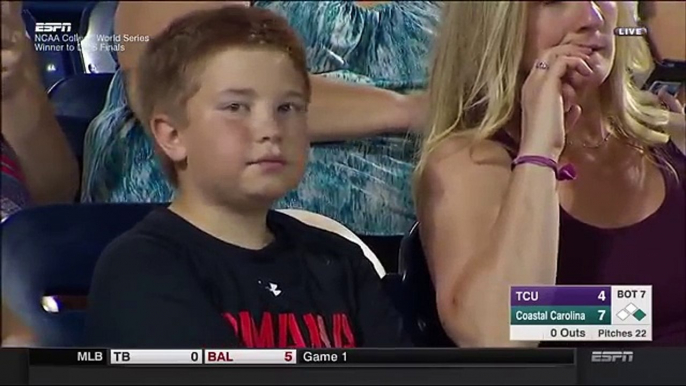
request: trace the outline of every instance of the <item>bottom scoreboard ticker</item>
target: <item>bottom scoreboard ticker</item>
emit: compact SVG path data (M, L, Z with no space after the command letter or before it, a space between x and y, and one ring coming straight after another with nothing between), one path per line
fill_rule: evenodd
M343 366L380 367L391 366L410 367L439 366L518 366L531 367L555 365L572 366L576 363L574 350L546 349L443 349L402 348L368 349L363 348L326 349L186 349L158 350L122 349L29 349L29 366L86 366L129 367L212 367L253 366L288 367L293 365L304 366Z
M510 290L510 340L515 341L652 341L652 286L608 286L513 286Z

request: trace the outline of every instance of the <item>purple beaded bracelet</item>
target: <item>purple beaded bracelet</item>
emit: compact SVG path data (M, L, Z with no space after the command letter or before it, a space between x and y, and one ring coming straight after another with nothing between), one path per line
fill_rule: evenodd
M528 163L551 168L555 171L557 180L561 181L574 180L576 177L576 170L572 164L566 164L559 168L557 162L552 159L546 157L533 155L523 155L525 156L520 156L514 159L512 163L512 169L518 165Z

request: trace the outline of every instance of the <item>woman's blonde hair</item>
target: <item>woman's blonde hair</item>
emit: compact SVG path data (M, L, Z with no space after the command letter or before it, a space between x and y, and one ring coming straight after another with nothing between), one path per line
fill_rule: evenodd
M415 177L420 177L430 154L447 139L456 135L467 136L475 141L489 138L508 123L517 109L519 87L521 83L520 67L523 56L527 29L527 1L497 1L493 2L461 1L445 3L441 30L437 37L430 83L430 121L422 145ZM646 43L642 38L624 37L616 39L616 54L611 74L601 87L603 110L608 120L614 122L613 134L643 149L666 143L669 138L661 129L669 120L668 112L661 108L655 96L639 89L632 80L632 75L652 71L653 63ZM633 4L618 1L618 26L636 26Z

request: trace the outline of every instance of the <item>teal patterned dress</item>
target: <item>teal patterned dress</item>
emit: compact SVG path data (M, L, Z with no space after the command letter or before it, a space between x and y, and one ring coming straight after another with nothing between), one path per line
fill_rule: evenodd
M438 2L419 1L382 3L371 8L362 8L349 1L308 2L282 1L256 1L254 6L267 8L286 17L302 38L306 46L310 73L402 92L422 89L427 82L429 53L440 15L440 7ZM344 224L358 234L371 235L403 235L415 220L411 191L411 178L417 147L416 139L408 134L312 145L307 173L298 188L276 203L274 207L305 209L328 216ZM154 154L152 143L128 107L121 72L113 77L105 108L91 124L86 135L82 197L83 202L167 202L172 199L173 189L167 182Z

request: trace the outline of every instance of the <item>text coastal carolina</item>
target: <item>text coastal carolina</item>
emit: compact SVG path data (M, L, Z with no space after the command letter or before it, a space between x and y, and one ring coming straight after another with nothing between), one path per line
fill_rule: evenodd
M515 312L515 319L519 321L584 321L586 316L584 312L570 311L566 311L562 312L554 310L536 311L523 311L519 310Z

